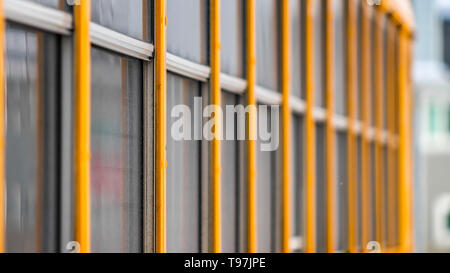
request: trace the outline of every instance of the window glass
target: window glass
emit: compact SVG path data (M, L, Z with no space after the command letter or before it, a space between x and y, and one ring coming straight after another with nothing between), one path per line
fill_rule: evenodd
M96 48L92 48L91 113L92 117L91 134L91 223L92 252L142 252L142 217L143 213L142 188L142 153L143 145L142 112L142 65L140 61L119 56Z
M338 202L338 213L337 217L338 229L338 236L337 234L338 242L338 250L344 251L348 250L348 187L348 181L347 168L348 164L347 147L347 133L343 132L339 132L337 135L337 178L336 182L337 186Z
M221 2L221 55L221 68L222 72L238 77L244 77L244 28L245 30L244 21L244 0L226 0Z
M325 88L324 84L325 76L325 68L324 64L325 60L324 56L325 50L325 26L324 22L325 4L324 0L314 1L314 66L314 74L315 81L314 85L315 91L315 105L325 107Z
M316 178L317 210L316 208L317 214L316 213L317 221L317 232L316 236L317 244L317 252L322 253L326 252L326 242L327 211L326 200L327 202L326 191L326 151L325 126L322 124L317 124L316 127Z
M94 22L106 27L140 40L150 41L152 26L150 1L146 0L93 0L91 3L92 9L91 20Z
M270 90L279 91L279 33L278 0L258 0L256 3L256 46L257 68L257 84Z
M336 109L336 113L343 115L347 114L346 104L347 106L346 77L346 54L346 43L347 39L346 30L346 14L345 7L346 1L340 0L334 0L335 22L335 87Z
M167 16L168 20L167 25L167 51L170 53L197 63L206 64L208 63L207 51L208 47L207 34L209 29L208 26L208 13L207 8L208 2L205 0L169 0L167 3Z
M258 137L257 146L257 168L258 172L257 179L257 230L258 252L263 253L277 252L277 245L279 238L279 229L278 225L280 217L279 208L277 200L279 197L279 180L280 161L279 159L280 153L276 151L262 151L261 144L267 142L263 142L260 137ZM267 127L270 132L273 128L271 122L271 111L269 106L268 109Z
M298 97L305 98L303 88L303 67L302 62L304 59L302 55L303 46L303 35L304 17L305 6L304 1L298 0L290 0L291 29L291 53L292 57L291 62L291 81L292 85L291 92L294 95Z
M300 116L294 115L292 119L291 142L292 143L291 160L292 181L291 210L292 214L291 227L292 236L297 239L297 246L294 246L292 250L298 252L303 249L302 242L304 242L304 230L303 225L305 224L304 219L304 204L305 200L304 185L304 133L304 125L303 118Z
M231 106L239 104L239 97L231 93L226 92L222 92L222 101L224 113L223 131L224 139L225 139L228 132L226 124L233 122L234 136L234 140L226 140L222 141L221 154L222 152L222 171L221 169L222 178L222 251L228 253L239 252L239 235L240 218L241 212L245 206L241 201L242 179L243 179L240 166L243 165L241 154L242 141L237 141L237 129L239 125L238 121L240 117L235 114L233 115L233 119L231 122L227 117L225 111L227 105Z
M370 197L369 195L370 203L370 232L369 232L371 241L376 241L376 189L375 168L375 146L373 142L370 145L370 176L369 174L370 180ZM365 244L367 243L369 242L365 242Z
M6 141L6 194L7 198L6 219L6 248L8 252L53 252L57 250L57 224L55 220L57 211L56 181L57 139L57 105L56 97L58 93L58 37L53 35L35 31L8 24L6 31Z
M357 215L356 238L357 238L356 243L359 250L363 250L362 233L362 229L363 225L362 220L362 212L363 202L362 195L363 197L362 184L362 179L363 181L362 172L362 140L361 136L357 136L357 185L356 189L357 195L356 203Z
M172 117L171 112L174 106L182 104L188 106L191 112L189 113L192 124L196 122L201 125L202 120L201 116L195 115L194 108L194 102L195 98L201 99L200 85L198 82L169 73L167 79L167 115L168 124L167 151L167 224L167 248L168 252L188 252L192 253L200 252L200 214L201 196L200 192L201 184L201 141L189 140L184 140L178 141L171 137L172 127L181 118L177 117ZM194 131L194 126L192 126L191 139L193 139Z
M362 79L361 81L362 76L361 72L362 64L361 51L362 53L362 18L363 14L362 10L361 1L356 1L357 3L357 15L356 38L357 44L356 48L357 66L357 84L356 82L357 90L356 94L357 96L357 119L360 120L362 119L362 84Z

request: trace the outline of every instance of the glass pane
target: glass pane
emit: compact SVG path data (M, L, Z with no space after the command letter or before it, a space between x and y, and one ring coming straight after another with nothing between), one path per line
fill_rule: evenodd
M91 159L91 216L92 252L142 252L142 203L142 151L143 147L142 110L142 65L140 61L125 58L93 47L92 52L92 91Z
M346 18L345 5L346 1L342 0L334 0L335 22L335 83L336 113L343 115L347 114L346 104L347 106L346 77L346 55L346 44L347 40L346 29Z
M94 22L106 27L140 40L150 41L150 35L152 28L151 12L150 1L146 0L93 0L91 3L92 11L91 20Z
M258 172L257 179L257 231L258 253L268 253L277 251L277 242L279 242L279 228L277 225L281 213L277 213L278 209L277 204L277 196L279 192L279 178L278 173L280 169L279 162L279 153L275 151L270 152L262 151L261 146L263 142L260 137L258 137L257 146L257 168ZM270 132L273 127L271 123L271 114L270 107L268 108L267 127Z
M58 37L53 35L21 28L8 23L6 33L6 115L7 119L6 140L6 191L7 196L6 225L6 248L8 252L54 252L57 248L57 224L55 220L57 211L56 170L55 162L57 154L56 127L57 116L56 109L57 80L59 76L57 67Z
M278 0L258 0L256 3L256 33L257 75L257 83L261 86L275 91L279 91L279 46L278 42L279 40L278 31L279 27L278 10Z
M245 9L243 0L226 0L221 2L221 55L221 66L222 72L241 78L244 76L244 31L245 27L244 22L244 15Z
M317 214L317 252L322 253L326 252L326 234L327 218L326 200L327 202L326 193L326 151L325 126L322 124L318 124L316 127L316 174L317 208L316 210Z
M337 137L337 179L338 209L337 224L338 222L338 250L343 251L348 251L348 183L347 168L348 164L347 147L347 133L338 132Z
M168 20L167 27L167 51L173 54L187 59L196 63L207 64L208 60L207 53L208 46L207 37L209 29L208 28L208 21L207 0L169 0L167 3L167 16Z
M362 47L362 32L361 28L362 22L362 15L363 17L362 10L361 1L357 1L357 17L356 36L357 44L356 48L357 54L356 52L357 62L357 93L356 91L357 97L357 117L359 121L362 117L362 95L361 97L362 91L362 87L361 89L362 81L362 73L361 75L362 61L361 55Z
M167 167L167 224L167 248L168 252L186 252L195 253L200 251L200 204L201 200L200 196L201 178L201 141L189 140L184 140L178 141L169 135L167 136L167 162L169 163ZM194 109L194 104L195 98L199 99L201 104L200 83L169 73L167 79L167 84L168 128L169 134L173 129L174 123L180 119L178 116L172 117L171 112L174 107L181 104L188 106L190 110ZM201 112L192 119L191 114L196 115L194 111L188 113L192 123L196 122L200 125L202 121ZM194 134L194 129L190 132Z
M301 241L297 241L298 245L293 247L292 251L298 252L303 249L302 242L304 242L304 231L303 227L304 223L304 201L305 203L304 182L304 126L303 117L294 115L292 119L292 129L291 133L292 141L292 149L291 153L292 163L291 167L292 173L292 196L291 194L292 215L291 228L292 235Z
M356 188L357 196L357 206L356 204L357 212L357 226L356 230L357 238L357 246L358 250L362 250L366 248L364 246L363 248L362 235L362 230L363 224L362 219L363 209L362 211L363 202L362 195L363 197L362 182L363 179L362 174L362 140L361 136L358 136L357 139L357 190Z
M376 191L375 168L375 147L374 143L371 143L370 146L370 200L370 224L371 222L370 229L370 240L372 241L376 241L376 193L375 195Z
M241 185L241 175L239 166L243 164L240 154L241 141L237 141L238 118L237 114L233 115L233 121L228 120L225 113L226 105L231 106L235 105L239 103L239 97L231 93L226 92L222 92L222 102L224 113L224 136L225 138L229 128L227 128L226 124L233 122L235 126L231 127L234 131L234 140L223 140L221 149L222 153L222 171L221 169L222 178L222 251L228 253L239 252L239 220L240 212L243 208L243 204L240 203Z
M298 97L305 98L303 88L303 73L302 64L303 58L302 54L303 46L303 30L302 32L305 8L304 1L300 0L290 0L291 24L291 55L292 53L291 65L292 73L291 71L292 90L292 94Z
M324 21L325 5L324 0L318 0L314 2L314 64L315 82L314 86L315 90L315 105L325 107L325 87L324 83L325 79L325 68L324 64L325 60L324 56L325 52L325 26Z

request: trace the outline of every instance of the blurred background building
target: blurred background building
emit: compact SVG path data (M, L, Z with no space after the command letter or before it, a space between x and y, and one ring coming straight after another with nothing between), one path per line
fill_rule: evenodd
M414 75L415 87L415 165L415 213L416 251L421 252L450 252L450 184L448 179L450 174L450 27L450 0L433 0L429 1L413 0L416 23L416 37Z

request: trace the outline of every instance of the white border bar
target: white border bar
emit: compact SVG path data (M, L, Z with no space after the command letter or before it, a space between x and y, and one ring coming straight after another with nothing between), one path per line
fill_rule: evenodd
M220 74L220 78L221 88L224 90L229 91L240 95L245 93L245 92L247 88L247 81L243 79L232 76L222 73Z
M145 60L149 60L152 56L154 48L154 45L130 37L107 28L102 26L95 23L90 23L90 35L91 43L98 46L129 56L130 56Z
M52 8L46 7L42 5L34 3L30 1L16 0L4 0L4 6L6 19L22 24L47 31L65 35L70 35L72 28L72 16L68 13Z
M187 60L169 53L166 54L167 64L167 70L186 77L200 81L205 82L209 79L210 75L210 68L207 66L201 65Z
M306 102L301 99L297 97L293 96L291 96L290 99L290 103L291 111L297 114L304 114L306 110Z
M260 86L256 86L256 98L259 103L270 105L280 105L282 101L282 99L281 95L277 92L264 88Z

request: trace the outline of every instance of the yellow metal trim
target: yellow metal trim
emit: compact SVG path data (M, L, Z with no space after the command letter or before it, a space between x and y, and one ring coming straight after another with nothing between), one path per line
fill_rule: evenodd
M314 70L314 10L315 0L306 0L305 40L306 64L305 76L306 86L306 138L306 216L305 239L306 239L305 250L308 253L316 252L316 169L315 125L314 114Z
M167 86L166 79L167 75L166 66L166 32L167 28L166 5L166 0L156 0L154 5L155 7L155 92L155 219L155 245L156 253L164 253L167 251L166 246L166 170L167 166L166 151L166 137L167 133L166 116L166 96Z
M384 46L384 34L383 29L385 16L383 13L376 11L375 13L374 44L374 70L375 118L374 117L375 125L375 166L374 175L375 179L376 213L376 240L381 243L384 249L384 236L383 231L384 219L384 181L384 165L383 150L384 146L382 132L384 129L384 79L383 71L384 72L383 62Z
M327 221L326 235L327 239L326 244L327 252L331 253L335 251L335 226L336 202L335 167L336 160L335 139L335 130L333 121L335 113L335 76L334 72L335 66L335 49L334 6L334 0L326 0L325 4L326 12L325 24L326 26L326 35L325 39L326 43L325 56L325 72L326 78L325 82L326 94L326 127L327 165L326 179L327 189L326 193L327 199L327 211L326 215Z
M5 87L5 80L6 76L5 71L5 57L4 52L6 52L5 47L5 22L3 4L3 0L0 0L0 68L0 253L6 252L6 217L5 213L6 203L6 185L5 162L5 148L6 144L5 123Z
M362 139L362 201L362 247L364 251L366 249L365 245L370 241L371 227L371 213L370 209L371 205L370 184L370 155L371 157L370 144L371 140L369 134L371 118L371 104L370 91L371 85L370 81L371 73L370 51L371 35L371 21L370 6L365 2L362 3L362 13L363 11L361 26L361 60L362 64L361 71L361 90L362 112L362 126L363 130Z
M91 237L90 222L90 138L91 112L91 96L90 83L91 71L90 56L91 52L90 37L90 12L91 4L90 0L81 0L80 4L74 7L75 48L75 90L76 94L75 125L75 182L76 192L75 233L75 239L80 245L80 252L85 253L90 252L90 241Z
M212 219L212 251L215 253L221 253L221 167L221 145L219 136L223 132L220 132L220 127L221 117L215 116L215 121L214 130L215 136L212 142L212 212L213 210ZM220 4L220 0L210 0L210 9L211 53L211 103L217 108L221 107L220 67ZM217 115L221 112L220 109L216 109L215 115Z
M412 155L411 150L411 114L410 110L411 104L411 91L409 88L409 78L408 74L409 62L409 34L403 28L399 32L398 54L399 54L398 76L399 84L398 118L399 130L399 165L399 243L401 252L408 252L412 251L412 210L412 200L411 159Z
M348 175L348 240L349 252L353 253L357 252L357 214L357 191L356 187L357 175L357 149L356 134L355 130L357 121L357 70L357 39L356 34L357 16L357 3L353 0L347 1L347 41L347 88L348 92L347 101L349 125L348 136L348 165L347 169Z
M290 245L290 241L291 233L290 229L291 219L291 196L290 192L291 182L290 159L291 143L291 118L290 105L289 101L291 89L291 40L290 33L291 35L289 4L289 0L282 0L281 3L281 64L282 64L281 71L282 83L281 81L282 101L282 138L282 189L282 252L287 253L291 252Z
M256 131L256 98L255 94L256 80L256 20L255 12L256 12L255 0L246 0L246 34L247 40L246 47L247 58L246 62L247 66L247 103L250 107L248 124L249 140L247 141L248 165L248 183L247 188L248 194L247 206L248 211L247 228L247 236L248 252L253 253L257 252L257 228L256 223L257 219L256 194Z
M395 129L395 106L394 104L396 88L395 83L395 26L388 22L387 53L387 79L386 77L388 91L387 106L387 129L389 133L387 150L388 150L387 166L388 178L388 189L387 204L389 209L388 212L388 225L387 242L389 248L393 247L396 227L395 224L395 210L393 209L395 206L395 189L396 181L394 169L396 164L395 161L395 150L393 136L396 134Z

